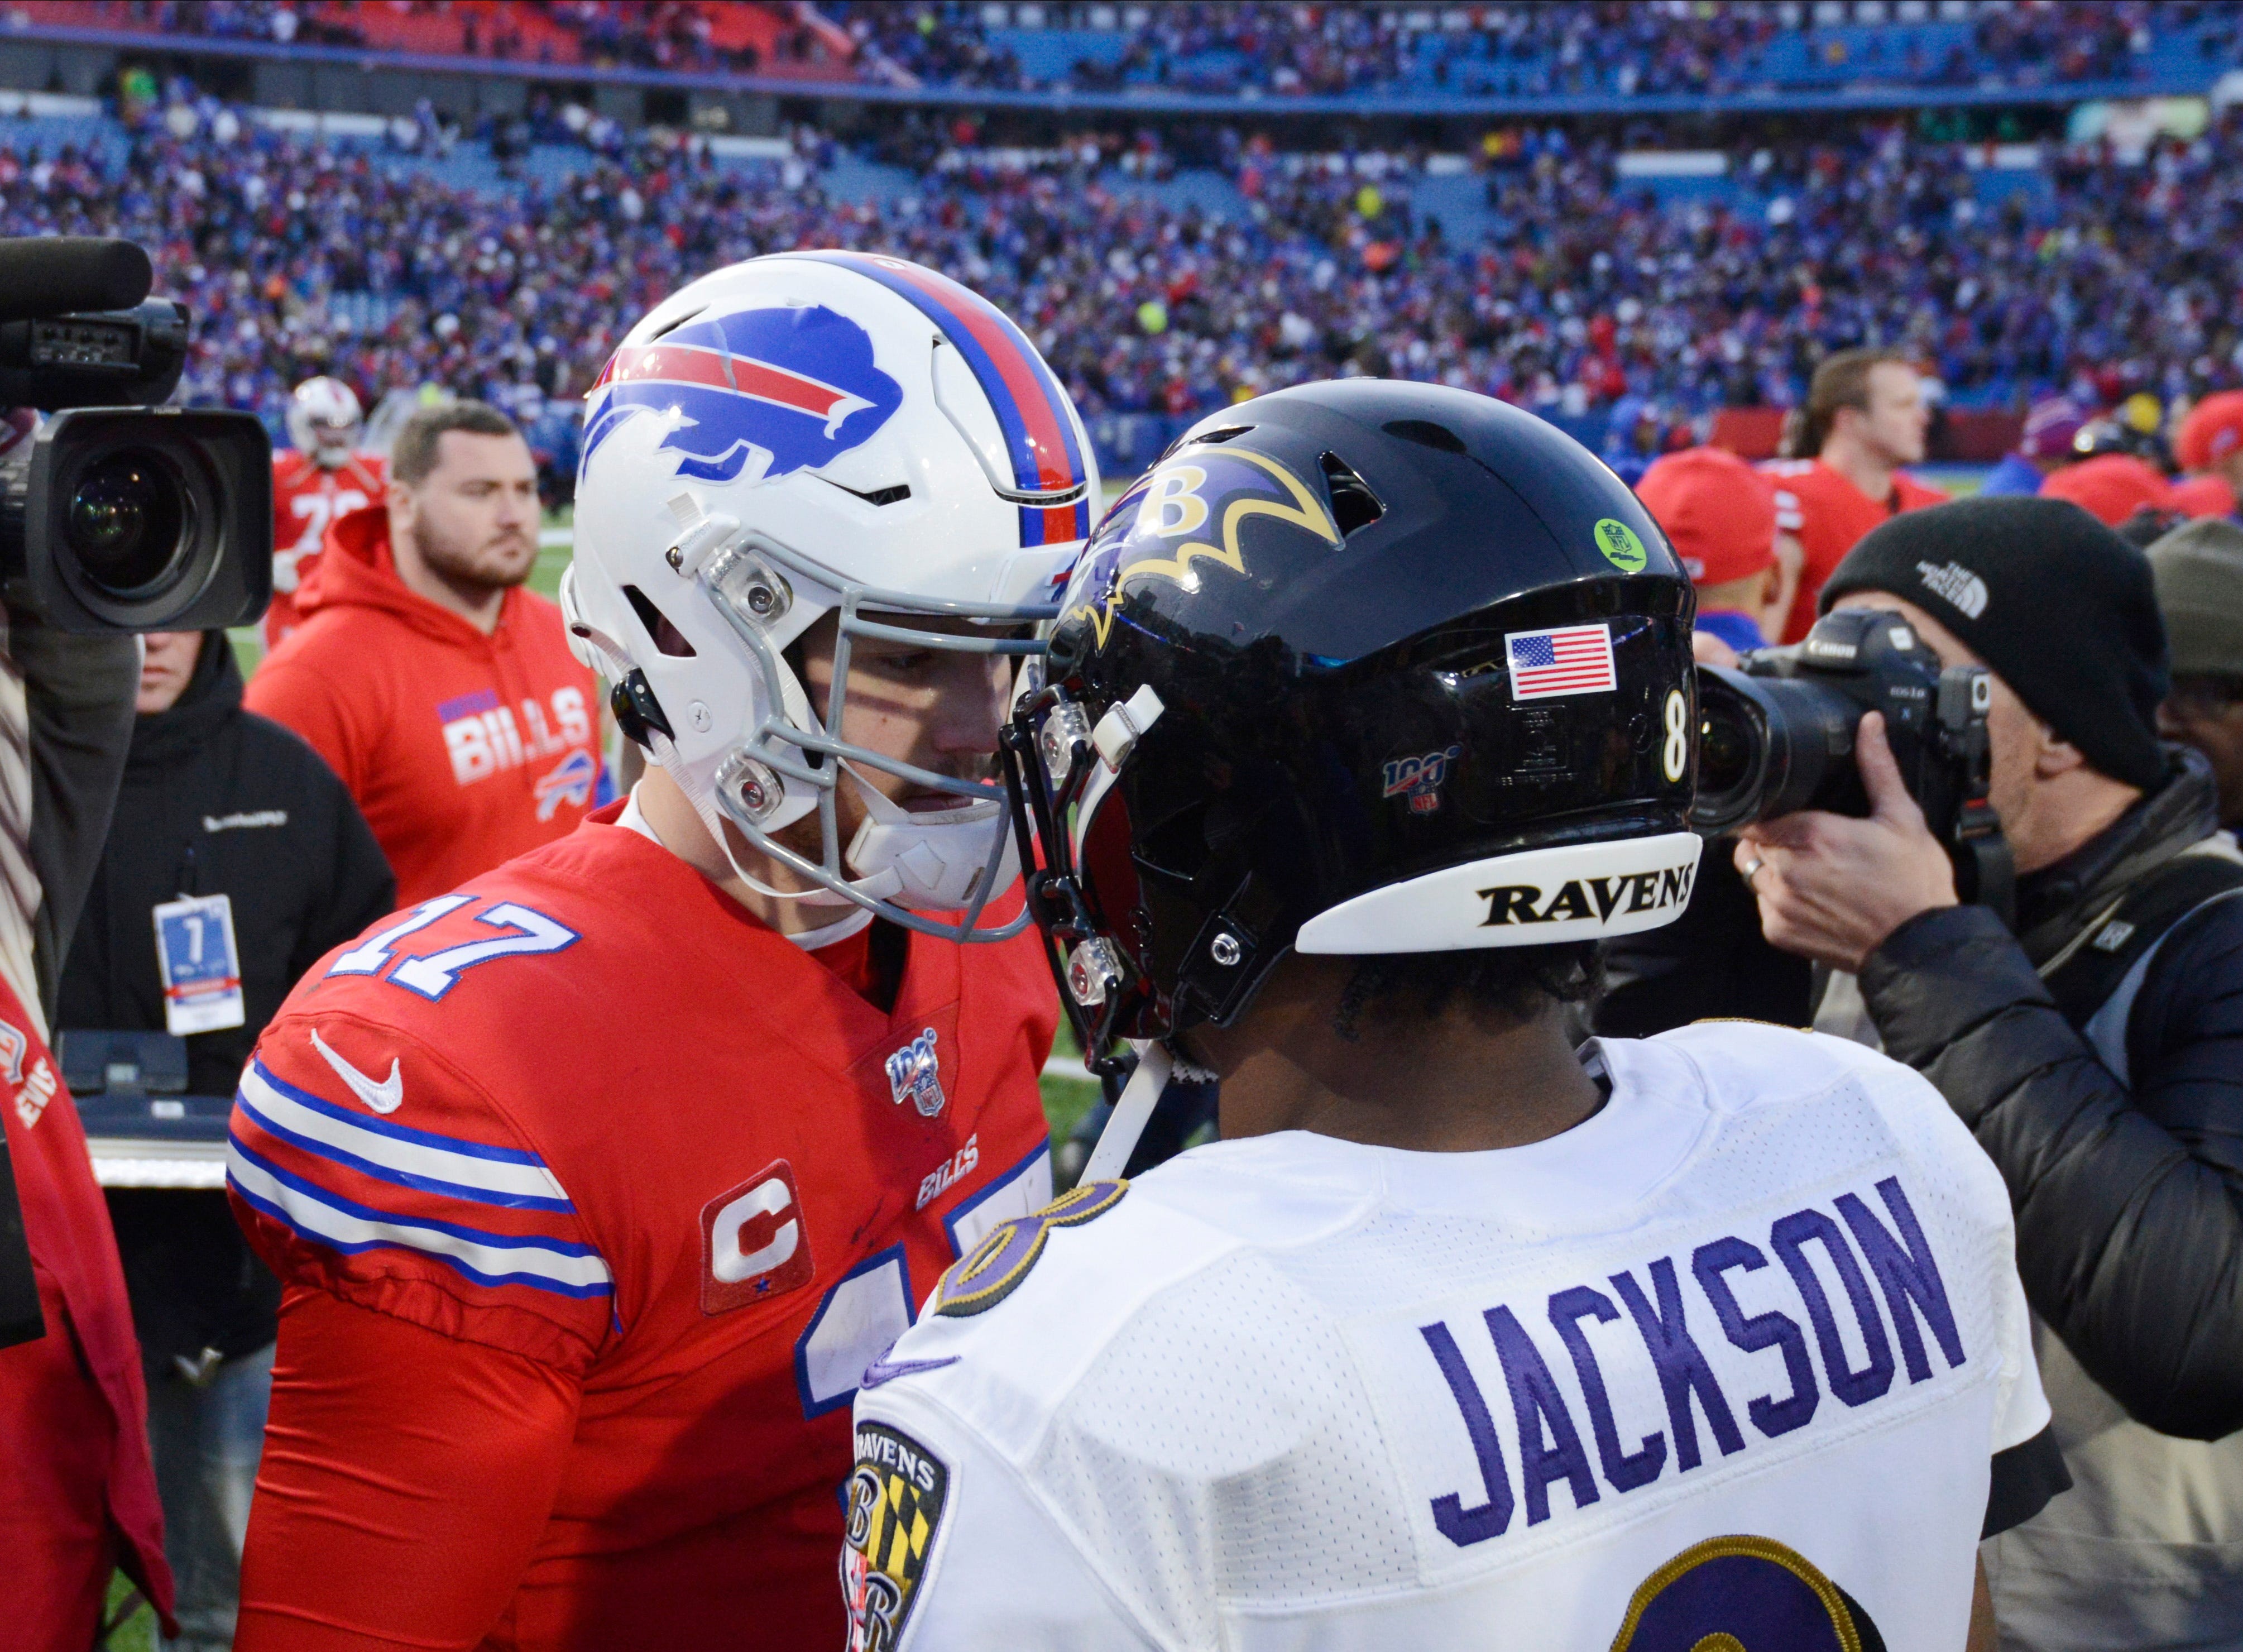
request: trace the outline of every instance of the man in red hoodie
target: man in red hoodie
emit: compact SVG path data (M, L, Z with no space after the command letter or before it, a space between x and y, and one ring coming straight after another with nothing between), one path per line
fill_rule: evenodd
M1779 527L1797 538L1804 551L1804 564L1780 641L1788 644L1802 639L1816 618L1820 589L1853 544L1892 515L1946 502L1947 495L1917 482L1901 468L1923 460L1930 415L1920 379L1907 353L1896 349L1864 347L1837 352L1822 361L1812 379L1792 459L1765 467L1775 483Z
M594 678L570 653L557 606L522 587L535 561L539 507L531 451L507 416L483 402L461 401L423 409L406 422L394 444L385 504L344 516L329 529L324 553L296 599L304 623L265 660L246 689L247 709L287 725L311 744L344 780L395 872L401 905L412 905L571 832L592 806L599 765Z

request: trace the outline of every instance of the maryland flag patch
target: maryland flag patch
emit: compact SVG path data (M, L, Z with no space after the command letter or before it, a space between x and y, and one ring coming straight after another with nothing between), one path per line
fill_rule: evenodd
M940 1527L949 1489L949 1469L937 1456L908 1435L884 1424L866 1421L855 1427L856 1463L846 1488L846 1533L841 1556L841 1581L850 1621L849 1652L893 1652L900 1646Z

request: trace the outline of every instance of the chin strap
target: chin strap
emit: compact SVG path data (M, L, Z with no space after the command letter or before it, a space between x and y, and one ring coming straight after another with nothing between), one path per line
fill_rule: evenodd
M1119 1179L1175 1068L1175 1059L1163 1041L1129 1041L1138 1057L1136 1067L1099 1137L1077 1183Z
M817 885L799 891L774 888L742 864L725 828L725 819L708 787L694 779L686 764L678 759L674 744L658 731L650 731L655 756L680 788L721 850L733 872L751 890L769 899L820 906L854 907L858 905L836 890ZM892 899L902 887L901 880L890 871L851 882L848 887L873 900Z
M1002 890L1018 875L1017 851L999 800L969 800L954 808L925 813L913 812L891 800L845 759L839 766L853 786L867 816L841 858L845 866L858 875L844 886L869 900L890 900L913 910L956 911L970 907L989 862L991 849L1002 845L994 887ZM669 738L650 730L656 758L674 779L719 846L733 872L748 887L765 898L813 906L862 908L839 890L821 885L794 890L777 889L741 863L712 792L692 779Z
M971 906L989 866L992 849L1000 849L994 880L994 889L1007 887L1018 874L1017 850L1001 801L962 799L955 808L913 813L889 799L845 759L841 767L854 786L866 817L844 854L845 864L869 881L885 877L896 879L899 903L913 910L960 911Z

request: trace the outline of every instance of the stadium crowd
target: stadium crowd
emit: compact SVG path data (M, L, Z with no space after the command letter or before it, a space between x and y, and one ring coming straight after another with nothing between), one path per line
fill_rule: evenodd
M1439 8L1277 3L1236 0L1122 7L1022 8L1036 20L994 34L980 0L840 0L806 21L789 7L616 0L418 0L377 10L311 0L72 0L87 22L228 37L396 48L693 72L841 73L913 85L1109 91L1128 87L1216 95L1374 95L1407 91L1524 97L1724 92L1855 75L1921 85L2034 85L2129 79L2159 35L2192 35L2206 51L2232 51L2234 34L2202 0L2075 0L1974 8L1936 34L1855 37L1822 6L1757 0L1618 4L1604 0ZM1108 41L1053 72L1027 68L1007 39L1062 23ZM1770 47L1794 36L1797 50L1778 56Z
M1755 3L1553 3L1440 9L1263 3L1187 3L1136 7L1114 51L1081 57L1060 75L1038 77L986 30L982 6L962 0L924 0L906 6L860 0L827 9L850 26L866 60L896 64L923 82L1034 90L1113 91L1127 86L1211 94L1344 95L1416 90L1521 97L1728 92L1846 72L1916 84L2041 84L2127 78L2157 33L2200 30L2213 12L2202 4L2152 0L1981 8L1948 35L1903 37L1889 52L1875 35L1855 41L1819 6ZM1787 69L1768 51L1782 35L1797 36L1799 49Z
M792 167L721 164L690 138L618 134L574 178L488 192L444 184L408 155L274 130L211 101L151 105L124 143L0 147L0 231L123 233L155 248L161 284L205 318L185 395L278 415L289 386L314 371L335 373L372 405L389 390L433 382L505 406L529 424L586 388L615 345L615 321L703 267L812 243L889 250L953 270L1023 319L1087 412L1186 411L1343 370L1440 381L1563 414L1633 400L1692 413L1722 405L1793 403L1820 354L1869 339L1909 343L1958 402L2008 405L2055 389L2105 406L2134 391L2191 397L2239 380L2231 257L2243 210L2243 124L2231 118L2196 142L2165 141L2139 165L2098 149L2052 154L2045 204L1982 199L1963 146L1916 142L1900 125L1865 124L1815 142L1774 143L1735 158L1768 203L1665 209L1616 176L1611 145L1532 130L1488 147L1489 233L1469 244L1413 203L1413 157L1382 173L1306 165L1226 132L1214 147L1248 209L1233 219L1120 185L1090 144L1037 166L999 165L969 149L935 157L907 193L852 201L822 185L832 147L811 141Z

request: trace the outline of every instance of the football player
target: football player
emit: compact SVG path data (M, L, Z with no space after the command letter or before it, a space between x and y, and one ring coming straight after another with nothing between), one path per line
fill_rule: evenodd
M1065 960L1084 1047L1140 1039L1155 1074L1176 1060L1219 1076L1222 1138L1131 1183L1103 1178L1107 1142L1066 1199L995 1229L958 1264L859 1392L843 1572L856 1649L1243 1647L1957 1648L1990 1634L1973 1579L1978 1539L2031 1514L2063 1480L2033 1364L2003 1184L1935 1090L1912 1072L1852 1044L1760 1024L1700 1025L1656 1040L1570 1044L1564 1004L1588 984L1597 941L1668 922L1687 899L1701 847L1686 826L1695 759L1690 585L1650 516L1583 448L1527 414L1459 390L1360 381L1281 391L1204 420L1104 520L1065 597L1041 691L1025 697L1006 752L1050 861L1031 899Z
M1099 484L1088 440L1065 394L1017 327L968 290L899 260L804 252L735 265L683 288L632 329L590 396L564 613L650 766L632 793L561 841L393 918L315 966L260 1041L234 1112L229 1183L254 1242L286 1282L270 1430L246 1546L241 1649L409 1648L798 1648L839 1643L845 1619L833 1582L854 1390L946 1266L991 1228L1051 1197L1039 1081L1058 1010L1020 897L995 747L1013 678L1086 536Z
M360 405L351 388L335 378L320 375L300 384L291 395L286 422L293 448L273 454L274 524L273 595L263 624L263 639L269 651L299 623L293 596L317 557L330 523L385 497L385 462L380 455L358 450L364 429Z

